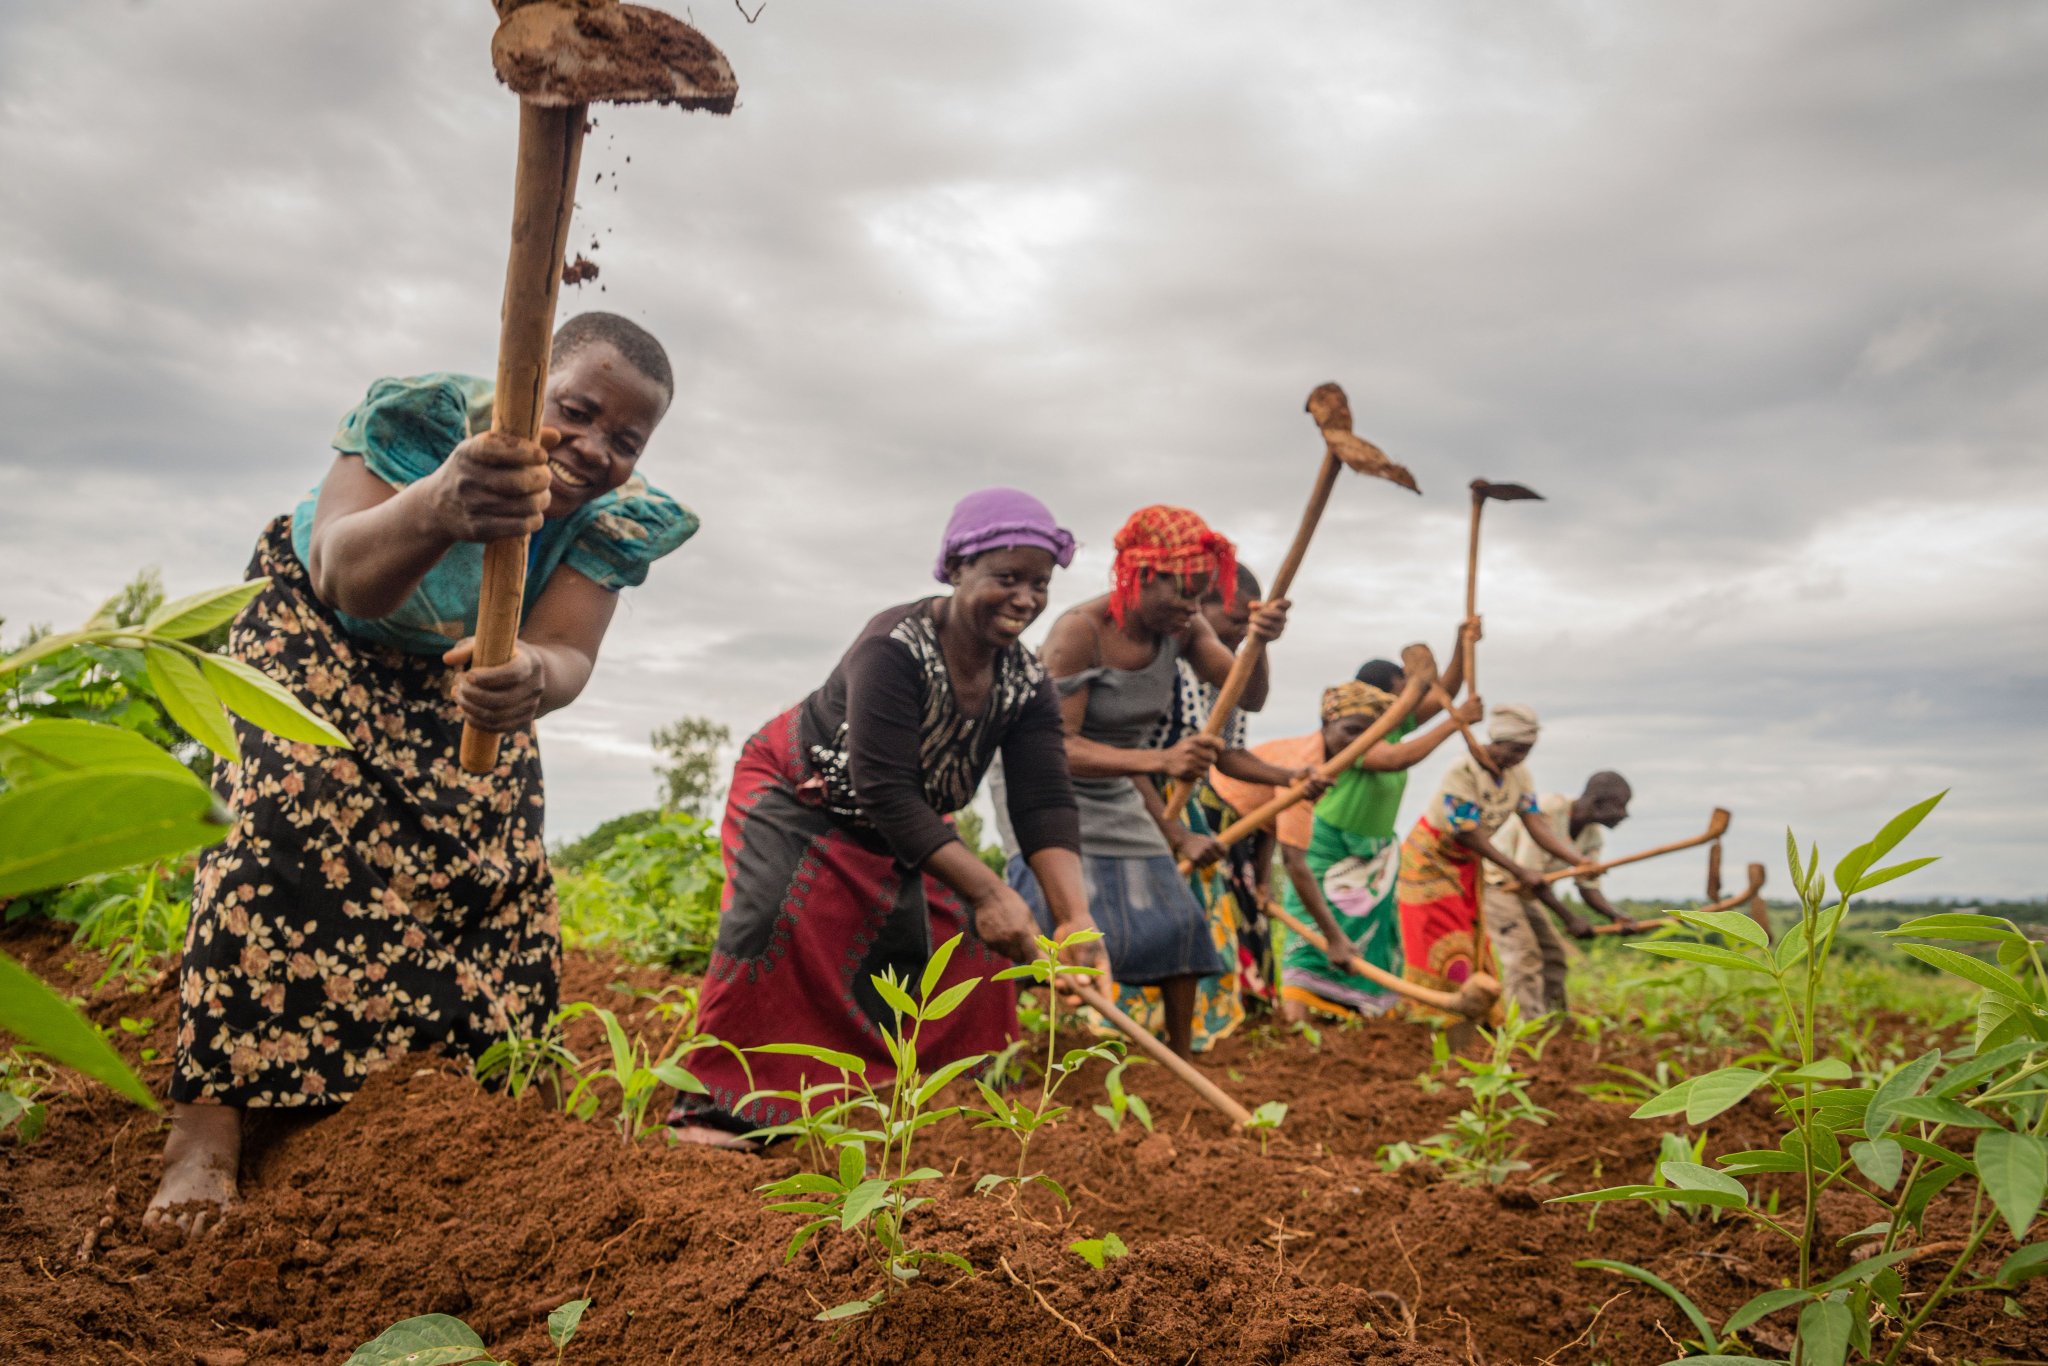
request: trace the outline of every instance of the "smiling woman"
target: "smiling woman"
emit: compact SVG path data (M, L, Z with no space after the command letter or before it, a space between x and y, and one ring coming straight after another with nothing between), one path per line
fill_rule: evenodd
M1037 957L1031 912L1017 894L960 841L946 817L967 805L999 753L1008 774L1007 813L1030 866L1044 886L1059 937L1092 927L1081 883L1078 818L1061 738L1060 710L1045 671L1019 638L1044 609L1054 568L1070 563L1075 542L1038 500L1018 489L991 488L968 496L955 506L934 573L953 593L890 608L871 619L821 688L749 739L735 768L722 833L727 880L718 938L700 997L699 1028L731 1046L802 1043L862 1056L874 1082L893 1067L882 1033L892 1016L870 979L889 968L916 980L936 945L971 930L933 991ZM709 1094L684 1098L672 1118L683 1141L746 1147L739 1134L795 1118L787 1102L747 1091L795 1091L818 1066L794 1055L754 1054L751 1078L729 1052L704 1050L690 1064ZM986 980L958 1009L922 1029L918 1051L925 1067L1000 1048L1018 1033L1014 990ZM1098 945L1070 948L1069 961L1099 964Z
M232 625L230 652L267 673L350 739L350 752L291 744L239 723L242 760L216 774L236 819L228 838L202 855L180 981L180 1026L171 1092L177 1108L151 1216L229 1202L236 1190L241 1111L248 1107L335 1107L389 1059L426 1047L476 1054L515 1027L532 1033L555 1007L559 966L558 911L542 844L544 803L533 720L574 700L588 680L620 590L644 581L649 565L695 532L695 516L637 476L637 461L672 399L673 379L659 344L633 322L605 313L568 320L555 336L540 443L490 432L491 391L486 381L450 374L378 381L335 434L336 457L320 487L261 537L250 572L271 580ZM531 533L531 561L517 649L506 665L468 670L485 541ZM456 760L465 721L507 737L495 771L472 777Z

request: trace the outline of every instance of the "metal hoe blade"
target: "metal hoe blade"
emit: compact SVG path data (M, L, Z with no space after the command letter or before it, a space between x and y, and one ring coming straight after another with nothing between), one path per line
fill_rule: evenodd
M1376 445L1357 436L1352 430L1352 416L1344 390L1336 383L1324 383L1313 390L1305 405L1325 439L1328 452L1355 472L1384 479L1419 494L1419 488L1411 472L1404 466L1393 461Z
M1474 479L1470 486L1476 500L1492 499L1505 501L1528 500L1544 500L1542 495L1524 485L1513 483L1495 483L1482 479Z
M660 10L608 0L541 0L537 3L498 0L503 20L492 40L492 61L500 80L528 103L554 108L586 103L661 102L723 114L733 111L738 82L723 54L691 26Z

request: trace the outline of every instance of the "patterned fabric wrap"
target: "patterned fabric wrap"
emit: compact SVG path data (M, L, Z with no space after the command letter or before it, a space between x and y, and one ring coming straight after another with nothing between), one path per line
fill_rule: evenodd
M1134 512L1116 535L1110 612L1114 621L1121 626L1135 607L1146 583L1161 573L1182 578L1208 572L1222 589L1226 606L1233 602L1236 588L1236 561L1233 543L1212 529L1193 510L1165 505L1152 505Z
M1192 1051L1204 1052L1236 1030L1244 1022L1243 981L1246 957L1241 940L1248 927L1241 906L1241 892L1227 873L1213 869L1193 871L1188 878L1189 887L1205 910L1212 944L1224 971L1198 978L1191 1036ZM1127 1015L1163 1038L1166 1030L1165 1000L1159 986L1117 983L1116 1003ZM1185 820L1190 829L1198 833L1214 833L1204 810L1191 798ZM1106 1035L1114 1032L1113 1028L1094 1019L1090 1009L1091 1027Z
M457 671L431 660L354 639L315 597L282 517L263 534L249 572L272 581L238 616L230 631L229 652L266 673L350 739L350 751L283 740L237 720L241 761L215 770L235 822L225 840L202 853L180 976L180 1020L170 1097L252 1107L332 1107L348 1099L369 1073L413 1051L442 1048L473 1056L511 1030L536 1033L555 1008L559 975L558 909L543 846L543 796L539 756L530 727L505 737L496 772L472 777L458 766L461 718L451 698Z
M436 373L407 379L385 378L373 383L364 401L344 417L331 442L338 453L360 457L371 474L396 488L432 475L464 439L491 426L493 384L485 379L458 374ZM532 608L554 571L565 564L613 591L641 584L652 562L676 549L699 528L697 516L635 473L623 486L595 498L564 518L550 521L531 540L522 616ZM435 657L475 630L484 549L481 543L459 543L448 550L398 611L375 620L331 613L351 636ZM309 565L313 518L321 488L317 484L293 512L292 539L297 558Z
M1355 680L1349 680L1325 690L1322 696L1320 715L1324 724L1355 715L1363 715L1370 719L1377 719L1394 700L1393 696L1383 690Z
M908 614L889 634L908 649L923 675L923 712L920 719L920 753L925 799L936 813L953 813L969 805L1009 731L1026 710L1046 676L1037 654L1015 642L996 657L990 697L981 715L968 715L957 704L935 621L924 611ZM867 830L852 780L848 749L849 723L842 720L828 743L812 745L808 756L812 778L808 780L827 810Z
M1478 858L1424 817L1402 844L1397 892L1406 980L1439 990L1454 991L1474 974L1480 886Z
M1176 669L1175 690L1172 708L1161 717L1146 741L1145 748L1161 749L1170 748L1188 735L1199 733L1204 727L1220 693L1218 686L1201 681L1185 657L1175 660ZM1248 715L1240 708L1233 708L1231 716L1221 732L1226 749L1248 749Z
M1011 964L979 941L959 900L942 884L872 849L825 810L798 797L810 774L802 756L797 711L775 717L744 746L735 768L721 831L727 878L716 945L703 980L697 1024L707 1033L738 1048L792 1041L856 1054L869 1062L867 1077L879 1085L893 1073L882 1030L894 1019L870 979L890 967L915 981L936 946L964 933L942 977L940 990L975 977L983 980L951 1015L925 1024L919 1040L920 1063L927 1071L964 1056L999 1050L1018 1035L1015 989L992 976ZM798 1115L793 1103L770 1097L742 1103L751 1089L789 1091L837 1080L837 1073L810 1058L752 1053L752 1080L726 1049L710 1048L694 1054L687 1064L710 1094L683 1098L671 1119L742 1130L786 1122Z
M1357 836L1317 818L1307 854L1308 869L1317 880L1339 926L1369 964L1394 974L1401 971L1400 923L1395 899L1398 847L1391 837ZM1283 964L1283 996L1319 1010L1330 1004L1340 1008L1323 1013L1374 1015L1391 1005L1390 992L1371 979L1334 970L1324 952L1299 937L1290 937ZM1291 883L1283 887L1289 904L1304 921L1310 920L1304 908L1299 908Z

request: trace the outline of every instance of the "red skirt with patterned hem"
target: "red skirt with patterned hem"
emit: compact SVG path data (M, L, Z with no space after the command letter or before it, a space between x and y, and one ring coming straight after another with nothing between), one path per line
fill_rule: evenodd
M1001 1049L1018 1035L1015 986L988 979L1011 963L979 942L957 897L940 883L895 861L873 836L863 836L798 795L809 773L803 757L795 708L773 719L746 743L737 762L721 832L726 881L718 936L700 995L698 1028L741 1049L769 1043L805 1043L854 1054L868 1061L868 1078L879 1085L894 1073L881 1033L894 1020L870 979L890 967L916 983L936 946L964 934L943 975L942 988L975 976L984 980L951 1015L926 1025L919 1039L920 1064L927 1071L960 1057ZM839 1078L812 1058L749 1053L752 1081L728 1051L706 1048L687 1061L710 1095L684 1098L671 1119L743 1130L786 1122L797 1115L790 1103L766 1099L740 1104L750 1089L793 1091Z
M1480 865L1477 857L1425 819L1420 820L1403 843L1396 890L1405 962L1404 979L1438 990L1455 991L1475 973L1479 916Z

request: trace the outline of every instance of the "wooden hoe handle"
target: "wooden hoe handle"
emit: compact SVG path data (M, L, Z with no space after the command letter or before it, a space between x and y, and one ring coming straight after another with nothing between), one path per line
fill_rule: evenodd
M1357 738L1318 767L1318 775L1328 782L1334 782L1371 748L1395 728L1415 707L1425 690L1435 686L1434 664L1432 659L1426 672L1418 670L1410 675L1401 692L1382 714ZM1218 844L1225 849L1269 825L1281 813L1306 799L1306 792L1301 786L1291 785L1261 806L1228 825L1217 837ZM1183 877L1193 870L1192 862L1182 860L1178 866Z
M1765 881L1766 869L1763 863L1750 863L1748 867L1748 885L1742 892L1699 907L1694 913L1716 913L1747 907L1753 898L1758 896ZM1594 933L1606 935L1665 928L1681 923L1671 917L1658 917L1636 922L1631 927L1610 923L1595 927ZM1763 927L1768 935L1769 926L1767 922Z
M1343 467L1334 450L1326 450L1317 478L1287 557L1265 593L1268 601L1286 597ZM1230 716L1237 707L1264 652L1267 641L1253 634L1242 643L1200 733L1220 737ZM1191 780L1175 779L1169 787L1164 808L1169 814L1181 811L1196 785Z
M1730 821L1730 812L1716 807L1711 814L1708 830L1699 836L1665 844L1584 867L1568 867L1544 874L1543 881L1554 883L1568 878L1596 876L1611 869L1718 840L1725 833Z
M521 100L512 230L502 313L492 429L530 441L537 440L544 405L550 346L587 111L584 103L550 108ZM495 541L486 545L472 667L493 667L508 663L515 651L522 612L527 562L527 537ZM489 773L496 765L500 736L465 724L460 751L461 766L470 773Z
M1445 992L1410 982L1360 959L1361 975L1391 991L1423 1004L1476 1021L1484 1020L1491 1012L1499 997L1499 982L1489 974L1475 973L1458 993ZM1268 901L1263 905L1266 912L1319 951L1327 954L1329 946L1325 937L1279 904Z
M1204 1074L1124 1013L1093 984L1068 982L1064 985L1075 992L1084 1003L1093 1008L1143 1052L1172 1073L1205 1101L1241 1127L1252 1121L1251 1112L1216 1085Z
M1475 483L1472 493L1468 547L1465 613L1468 621L1476 615L1476 582L1481 518L1485 497L1481 488ZM1462 643L1463 667L1463 687L1469 696L1479 696L1476 681L1476 643L1467 637Z

